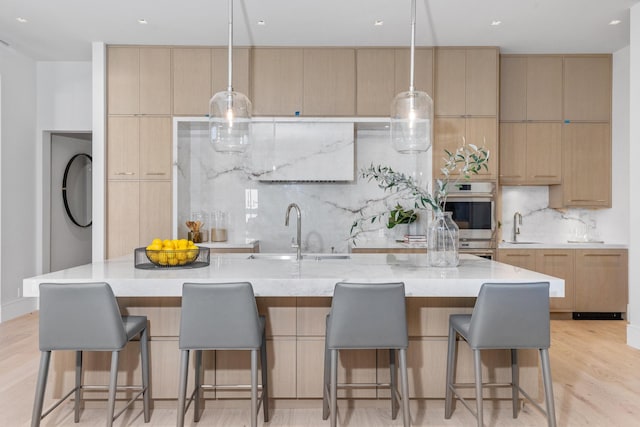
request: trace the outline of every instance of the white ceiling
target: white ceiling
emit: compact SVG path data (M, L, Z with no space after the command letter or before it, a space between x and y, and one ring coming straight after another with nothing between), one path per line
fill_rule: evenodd
M91 41L102 41L108 44L227 45L227 0L0 0L0 48L13 49L37 60L91 60ZM611 53L629 44L629 8L640 0L417 0L416 44L436 46L500 46L503 53ZM410 0L234 0L234 44L240 46L408 46L410 42ZM136 21L142 17L149 23L143 26ZM378 19L385 21L383 26L372 25ZM614 19L622 21L619 25L608 25ZM490 26L495 19L503 23L498 26ZM27 19L26 23L17 22L18 17ZM266 22L262 27L256 23L261 19Z

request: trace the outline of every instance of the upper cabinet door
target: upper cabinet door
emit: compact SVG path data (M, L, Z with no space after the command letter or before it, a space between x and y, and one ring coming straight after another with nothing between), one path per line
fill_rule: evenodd
M135 47L109 47L107 51L107 112L112 115L119 114L139 114L139 102L140 82L139 77L140 65L139 48Z
M173 115L205 115L209 113L209 101L211 97L212 72L211 67L212 62L211 55L211 49L205 48L172 48L173 58Z
M600 56L565 56L564 61L564 119L574 121L610 121L611 115L611 98L612 66L610 54Z
M139 180L139 117L121 117L113 116L108 118L107 123L107 179L130 180Z
M171 114L171 52L170 48L162 48L146 47L140 49L139 53L140 63L140 82L139 80L140 93L139 97L140 101L140 114L150 114L167 115Z
M388 48L365 48L357 50L357 116L389 116L390 112L391 104L395 96L395 50Z
M562 57L556 56L528 56L527 61L526 96L526 116L527 120L538 121L562 121L562 112L563 64Z
M161 180L167 180L171 179L172 173L172 126L170 117L141 117L139 125L140 175L140 179Z
M509 56L502 56L500 60L500 121L524 121L527 117L527 58L520 56L513 57Z
M433 81L433 76L434 56L432 48L416 48L414 59L415 63L414 78L415 89L419 91L423 91L429 94L432 99L434 98ZM397 48L395 51L395 94L409 90L410 70L410 48Z
M466 115L466 49L444 49L436 48L436 55L435 94L435 114L442 116L462 116Z
M473 116L497 116L498 72L498 50L494 48L474 48L466 50L466 114Z
M250 48L233 48L232 71L232 83L234 91L239 92L243 94L251 99L250 90ZM222 91L226 91L228 87L228 48L213 48L211 51L212 63L211 67L212 71L212 90L210 96L211 97L216 93Z
M304 50L304 68L303 72L304 80L303 106L302 114L306 116L355 116L355 83L356 73L354 49L334 48L310 48Z
M303 48L253 48L252 53L252 92L253 114L259 116L292 116L301 111L303 98Z

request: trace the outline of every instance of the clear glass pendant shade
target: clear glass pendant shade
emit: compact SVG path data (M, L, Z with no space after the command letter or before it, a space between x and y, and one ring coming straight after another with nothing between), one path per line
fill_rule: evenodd
M211 141L215 150L219 152L244 152L248 147L250 143L251 129L251 121L252 105L250 100L242 93L230 91L217 92L211 99L209 107L209 122Z
M430 96L426 92L416 91L406 91L398 94L395 98L391 106L390 125L390 134L392 143L395 150L404 154L412 154L426 151L430 148L432 143L433 121L434 116L433 109L433 102Z

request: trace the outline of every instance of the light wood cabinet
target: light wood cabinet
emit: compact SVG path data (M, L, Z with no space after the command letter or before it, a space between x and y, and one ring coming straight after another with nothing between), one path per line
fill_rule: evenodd
M304 77L303 92L303 105L301 114L308 116L355 116L355 110L356 73L355 60L355 50L343 48L305 48L303 53L304 59L303 73Z
M302 48L253 48L252 53L252 71L251 76L253 112L256 116L264 115L287 116L292 116L297 112L301 112L303 105L303 75L304 65Z
M109 47L107 51L107 110L109 115L154 114L171 114L171 48L151 47Z
M232 70L232 82L234 91L239 92L243 94L251 99L250 88L250 48L239 48L233 47ZM212 89L209 95L209 100L216 92L226 91L228 88L228 48L213 48L211 51L212 64L211 65L211 87Z
M488 164L488 171L483 169L476 175L471 175L470 180L495 180L498 176L497 172L499 159L499 154L497 148L497 122L495 118L482 117L460 118L450 118L440 117L435 119L433 153L434 177L441 177L440 169L444 165L445 149L454 152L464 143L478 146L489 150L490 156ZM457 174L450 175L457 176Z
M626 312L628 300L628 255L627 250L592 250L576 250L576 256L575 260L576 268L576 277L575 312Z
M560 298L554 297L550 298L550 310L553 312L572 312L575 304L575 250L546 250L536 250L536 262L535 271L564 279L565 283L564 288L564 297Z
M414 83L416 91L425 91L434 100L433 76L434 58L434 53L432 48L426 48L416 47L414 53ZM394 96L409 89L410 71L410 48L395 48L395 91Z
M560 184L562 180L562 124L558 122L548 122L522 123L500 122L500 182L504 185L539 185Z
M356 110L358 116L389 116L391 104L396 94L395 71L395 50L390 48L363 48L356 51L357 59L357 106Z
M125 180L154 179L167 180L171 179L172 156L171 131L171 119L167 117L144 117L112 116L108 118L107 143L107 178L111 180Z
M514 266L533 271L536 271L536 256L534 250L520 249L501 249L497 250L496 259L499 262L505 263Z
M553 208L572 207L611 207L611 133L609 123L570 123L563 125L562 133L563 155L563 179L561 185L551 186L549 190L549 206Z
M498 107L498 48L436 48L435 53L436 72L435 77L435 115L440 116L497 116Z
M212 89L212 56L211 49L207 48L172 48L173 66L173 115L207 115L209 112L209 101L211 97Z
M500 121L562 121L563 56L530 55L524 56L519 55L515 56L502 55L500 61Z
M564 119L572 121L604 121L608 122L611 120L612 66L611 55L597 55L583 56L573 55L564 57Z
M149 244L153 238L170 236L172 227L171 196L171 181L122 181L110 180L107 184L107 258L112 258L133 253L134 249Z

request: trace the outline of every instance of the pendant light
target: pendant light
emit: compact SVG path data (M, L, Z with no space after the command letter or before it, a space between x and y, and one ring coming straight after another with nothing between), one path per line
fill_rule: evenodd
M390 136L394 149L400 153L409 154L417 153L426 151L431 147L432 139L433 111L433 102L430 96L425 92L415 90L414 83L415 27L416 4L415 0L411 0L411 37L410 60L410 85L408 91L399 93L394 99L391 106L390 129Z
M233 0L228 0L228 85L227 90L216 93L211 99L209 105L209 117L210 137L215 151L240 153L245 151L250 143L252 103L244 94L233 91L232 76Z

